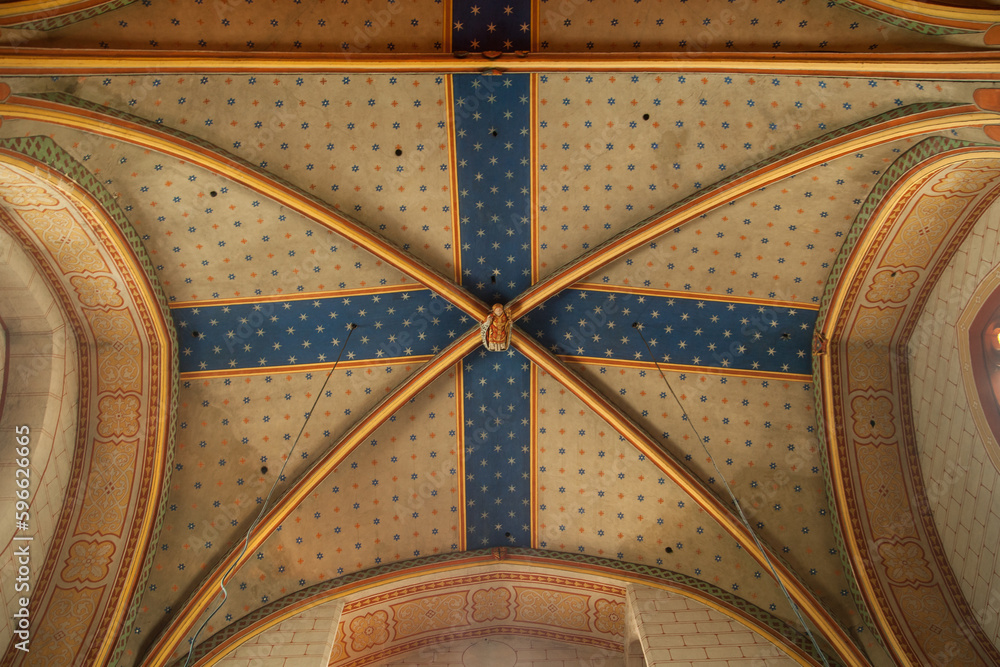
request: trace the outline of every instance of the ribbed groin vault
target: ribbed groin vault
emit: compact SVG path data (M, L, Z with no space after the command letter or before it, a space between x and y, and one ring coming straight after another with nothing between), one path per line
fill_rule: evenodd
M987 3L801 1L343 0L339 2L175 0L21 0L0 4L0 444L2 665L305 667L380 665L988 666L1000 664L1000 399L1000 110L998 9Z

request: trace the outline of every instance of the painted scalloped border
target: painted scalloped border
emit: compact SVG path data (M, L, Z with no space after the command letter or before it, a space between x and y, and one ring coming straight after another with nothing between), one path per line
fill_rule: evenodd
M594 566L633 575L644 576L697 589L739 610L775 631L804 652L822 662L808 637L769 612L713 584L686 575L662 568L582 554L523 548L506 548L507 557L520 556ZM192 653L196 661L234 635L258 621L298 601L319 595L336 588L362 582L368 579L412 569L458 561L493 558L492 549L482 549L473 551L448 553L417 558L374 567L341 576L298 590L250 612L200 643ZM840 663L830 661L834 666ZM512 561L520 565L524 562Z
M937 36L957 34L967 34L979 31L943 26L904 18L864 5L853 0L829 0L833 3L854 12L879 21L925 35Z
M94 17L132 4L136 0L109 0L92 7L56 16L51 16L6 26L8 28L26 29L48 31L64 27L71 24L89 19Z
M816 322L816 332L824 329L829 312L829 307L848 260L867 227L874 213L886 194L901 176L917 164L943 152L963 148L971 148L982 145L941 136L933 136L921 141L897 158L877 182L860 208L834 261L822 295ZM873 620L861 593L847 553L835 498L828 456L829 450L825 434L825 416L820 408L815 411L818 427L817 436L821 443L820 451L828 503L838 551L849 583L852 596L865 624L882 647L886 645ZM822 406L821 373L820 356L813 354L813 398L816 406Z
M0 140L0 147L21 154L45 164L64 175L96 199L120 230L139 262L155 296L165 322L173 349L177 349L176 333L165 292L160 284L150 259L140 237L112 195L94 175L53 140L43 136L33 136ZM122 623L121 633L108 664L117 664L125 648L125 644L137 615L147 579L152 565L154 551L148 547L131 602ZM173 462L177 421L179 370L176 353L170 363L171 381L171 397L168 416L166 445L167 449L164 471L163 488L168 488ZM156 543L163 524L167 495L164 491L160 498L148 545Z

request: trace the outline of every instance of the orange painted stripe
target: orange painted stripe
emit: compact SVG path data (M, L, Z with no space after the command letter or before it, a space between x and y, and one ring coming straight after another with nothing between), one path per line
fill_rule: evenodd
M785 381L812 382L812 374L785 373L769 371L758 371L735 368L711 367L692 365L675 364L660 362L658 368L665 371L703 375L771 379ZM657 366L654 362L610 359L565 355L557 355L556 358L565 363L603 366L619 368L630 368L657 371Z
M301 301L345 297L349 297L423 290L428 289L421 285L392 285L355 288L340 290L331 290L259 296L237 297L220 299L170 302L169 306L171 310L190 307L207 308L218 306L251 304L292 301Z
M539 175L538 167L539 163L538 148L539 133L537 132L538 124L538 74L532 74L530 81L530 129L533 139L531 143L530 159L531 201L531 283L534 284L539 278L539 255L538 250L540 246L539 229Z
M530 28L531 42L531 51L537 54L540 50L540 28L541 30L540 15L541 9L540 4L540 0L531 0L531 24Z
M293 373L318 372L331 371L335 362L311 364L270 366L247 368L236 368L183 372L178 375L183 380L247 377ZM380 367L390 365L418 365L423 364L434 358L433 355L416 355L409 357L391 357L371 359L360 359L347 361L341 360L337 365L337 369L359 369Z
M460 527L459 544L461 552L467 549L466 541L467 535L466 512L465 475L465 428L464 405L464 372L461 361L455 365L456 373L456 413L458 450L457 455L459 481L458 485L459 491L459 523Z
M451 193L452 245L454 268L453 278L457 284L461 284L461 237L459 201L457 178L457 144L456 123L454 109L453 77L449 75L446 79L446 98L447 108L446 113L448 140L448 163Z
M442 19L443 23L442 30L442 39L443 51L450 54L453 48L452 39L453 0L444 0L442 10Z
M773 299L759 298L696 292L614 285L579 282L570 287L576 289L622 294L646 295L655 297L674 298L696 301L711 301L729 303L738 303L776 307L783 307L806 310L819 310L818 304Z
M536 418L538 414L538 368L533 363L530 372L530 387L529 426L530 432L529 436L530 494L531 522L530 535L532 548L539 548L539 537L538 530L539 526L538 513L539 502L538 485L538 455Z

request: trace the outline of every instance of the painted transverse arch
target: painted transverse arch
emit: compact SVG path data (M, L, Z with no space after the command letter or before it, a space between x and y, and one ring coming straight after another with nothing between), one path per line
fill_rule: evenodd
M997 195L1000 165L995 149L931 137L904 154L877 185L851 231L827 285L818 327L817 390L821 392L832 490L844 538L865 600L897 661L903 664L995 664L998 652L975 619L941 546L941 537L927 506L928 492L916 466L921 438L913 432L921 417L916 403L912 414L905 358L899 354L913 333L920 311L956 249ZM871 260L862 262L858 247L865 247ZM923 409L925 416L941 409L938 401L933 410Z
M79 388L79 425L59 524L44 562L34 572L32 603L45 614L33 619L31 659L44 658L59 664L105 664L113 660L119 636L113 628L128 627L135 608L133 597L148 568L147 547L158 528L162 507L158 501L167 475L174 424L176 369L172 325L165 301L136 235L111 197L89 173L47 138L30 137L5 141L0 148L0 166L3 170L2 225L43 271L75 331L80 345ZM26 655L9 646L5 662L16 662Z
M997 308L1000 304L1000 249L996 240L1000 224L1000 204L994 203L973 222L970 231L944 269L929 296L908 344L910 386L916 444L920 455L920 471L944 550L958 583L977 621L995 646L1000 646L1000 571L992 556L1000 529L1000 507L994 490L1000 482L1000 450L997 446L998 424L998 379Z
M46 274L13 236L0 225L0 395L0 430L12 445L3 449L4 470L24 469L0 479L0 495L12 509L16 510L18 479L25 479L30 489L27 528L30 532L35 564L41 562L56 535L59 516L70 480L74 453L77 444L80 383L77 334ZM17 526L14 510L2 516L0 531L6 545L0 558L0 579L5 590L20 593L28 592L14 552L22 545L24 533ZM8 646L18 622L14 615L20 611L20 594L6 598L6 612L0 636L0 644ZM11 180L12 173L4 173L5 179L1 197L16 195L16 180ZM39 400L39 396L49 396L49 401ZM18 438L27 445L16 446Z
M690 616L704 622L699 633L740 631L757 655L777 655L800 664L822 664L812 652L807 638L781 620L726 591L678 573L597 557L540 550L511 548L428 556L362 571L300 590L257 610L197 646L191 665L209 665L285 619L336 598L345 602L331 656L331 665L375 664L419 655L422 659L448 649L446 643L452 640L474 643L489 638L519 637L558 641L570 647L597 649L604 658L621 656L635 618L645 623L642 643L648 647L659 643L650 633L662 632L654 613L665 608L698 612ZM662 642L669 642L670 630L665 628Z

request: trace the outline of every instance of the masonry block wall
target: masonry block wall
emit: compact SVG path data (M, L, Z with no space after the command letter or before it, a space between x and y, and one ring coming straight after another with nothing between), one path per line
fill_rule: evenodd
M15 591L17 567L13 555L16 544L10 539L16 534L32 537L30 567L33 574L40 572L53 537L69 479L77 435L79 404L79 387L77 342L49 285L32 260L12 237L0 230L0 325L4 330L6 349L0 347L0 356L6 356L4 393L0 406L0 506L10 510L0 514L0 544L5 545L0 552L0 602L5 610L0 621L0 644L6 646L12 635L11 617L23 592ZM14 511L16 498L15 428L26 425L30 430L30 509L27 529L17 530Z
M622 667L624 661L622 652L606 650L598 647L574 644L548 639L502 634L489 637L454 641L430 646L400 655L379 663L388 667L416 667L430 665L437 667Z
M248 640L216 664L222 667L328 667L344 601L334 600L309 609Z
M634 603L628 602L629 598L627 598L626 609L625 629L626 634L624 642L625 652L626 667L646 667L646 663Z
M1000 643L1000 477L986 450L973 418L972 408L964 389L958 336L968 336L968 331L957 331L957 322L977 286L1000 261L1000 205L994 204L979 221L940 277L925 307L925 314L920 319L909 342L911 397L921 472L945 552L967 600L988 637L995 645Z
M651 587L629 584L627 592L627 613L635 622L646 665L651 667L665 665L676 667L788 667L799 664L765 638L718 611L689 598Z

